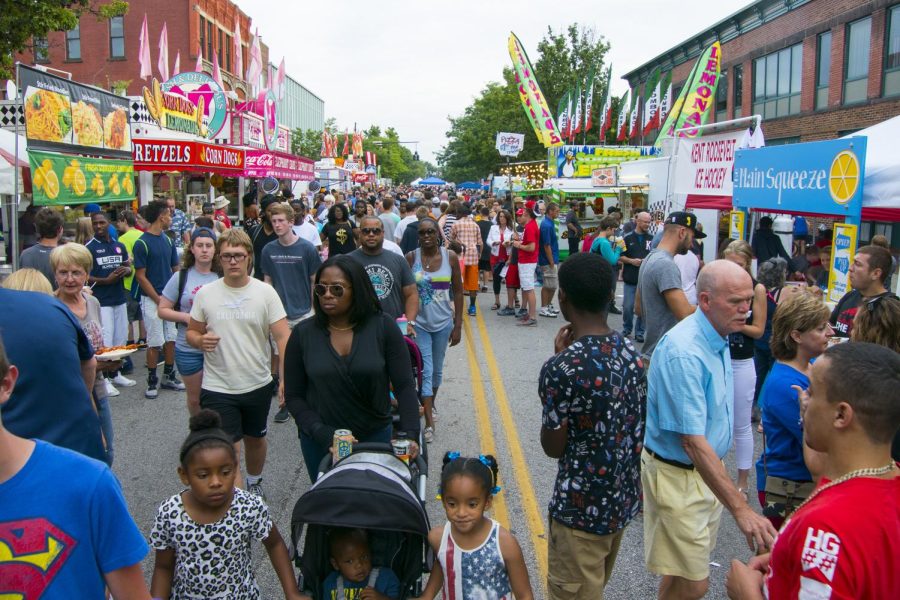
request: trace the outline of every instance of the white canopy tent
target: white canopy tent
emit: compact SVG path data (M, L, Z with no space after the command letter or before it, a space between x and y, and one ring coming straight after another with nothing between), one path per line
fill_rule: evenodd
M900 115L844 137L867 136L867 143L864 178L862 219L866 221L900 221L900 143Z

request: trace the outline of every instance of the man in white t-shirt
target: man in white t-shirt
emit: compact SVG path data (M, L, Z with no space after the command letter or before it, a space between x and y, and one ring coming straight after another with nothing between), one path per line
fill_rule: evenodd
M267 423L274 381L270 370L270 333L279 349L279 380L283 383L283 356L290 332L282 302L273 287L252 277L253 245L247 234L232 227L217 239L217 248L224 273L223 278L202 287L195 297L186 339L190 345L204 351L204 372L200 400L201 407L214 410L221 415L224 430L233 438L239 458L242 439L246 448L247 490L262 496L261 480L267 452ZM284 403L283 386L281 382L278 392L280 405ZM236 481L240 485L240 473Z
M406 228L410 223L417 222L416 209L419 205L412 201L400 201L400 207L401 219L394 232L394 236L393 240L398 244L400 244Z
M294 212L295 217L294 220L293 233L298 237L306 240L313 244L317 250L321 251L322 241L317 227L308 216L308 210L305 202L299 201L294 201L289 204Z

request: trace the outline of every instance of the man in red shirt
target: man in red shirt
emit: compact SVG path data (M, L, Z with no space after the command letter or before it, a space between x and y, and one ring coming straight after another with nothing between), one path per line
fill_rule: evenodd
M795 386L800 396L804 433L804 459L814 477L820 477L818 487L785 523L770 554L754 557L747 566L735 560L727 579L728 596L733 599L811 599L873 600L900 597L900 555L894 547L900 536L900 469L890 457L891 441L900 426L900 355L884 347L864 342L850 342L832 347L812 365L809 389L805 392Z
M538 259L539 228L535 220L534 209L535 201L527 201L525 207L516 211L517 220L524 229L520 240L518 234L514 234L512 246L518 249L518 271L523 300L523 307L527 311L518 324L524 326L536 326L536 297L534 292Z

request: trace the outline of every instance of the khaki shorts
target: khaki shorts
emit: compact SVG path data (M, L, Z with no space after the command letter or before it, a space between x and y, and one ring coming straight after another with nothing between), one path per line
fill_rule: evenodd
M624 529L612 534L599 535L570 528L556 521L551 517L549 521L548 563L548 599L553 600L603 600L604 589L612 575L613 568L619 549Z
M670 465L657 460L644 451L641 456L644 503L644 552L647 569L656 574L681 577L691 581L701 581L709 577L709 560L715 545L723 507L695 469L691 470Z
M558 276L557 265L543 265L540 267L543 280L543 287L549 289L558 289Z

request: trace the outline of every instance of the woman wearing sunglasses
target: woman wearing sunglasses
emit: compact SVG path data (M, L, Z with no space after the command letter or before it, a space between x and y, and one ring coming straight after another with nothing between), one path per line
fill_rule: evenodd
M419 297L419 310L415 322L416 342L421 352L423 364L421 396L423 401L425 421L424 440L429 443L433 440L434 431L433 408L435 398L442 379L443 364L447 347L460 343L463 305L463 289L459 258L455 252L442 247L439 236L440 229L436 220L427 217L420 220L418 224L419 248L406 254L406 258L413 272Z
M303 457L311 480L315 481L321 459L332 451L334 431L348 428L357 442L389 443L392 437L391 388L398 401L401 428L411 440L417 440L420 428L418 405L408 349L400 331L392 319L383 313L373 287L363 266L347 255L337 255L324 262L315 274L313 304L316 316L299 324L292 332L285 351L285 395L287 407L297 423ZM412 443L413 456L418 454L418 446Z

